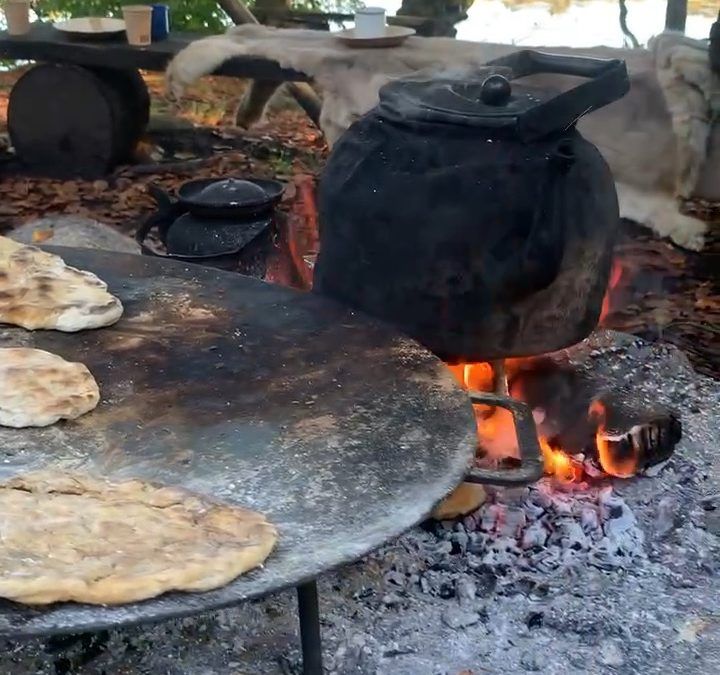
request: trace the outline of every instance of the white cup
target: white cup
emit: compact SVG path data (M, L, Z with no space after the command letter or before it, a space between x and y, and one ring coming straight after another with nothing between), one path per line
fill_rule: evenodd
M385 9L377 7L365 7L357 10L355 14L355 19L354 36L360 38L374 38L384 36L386 23Z

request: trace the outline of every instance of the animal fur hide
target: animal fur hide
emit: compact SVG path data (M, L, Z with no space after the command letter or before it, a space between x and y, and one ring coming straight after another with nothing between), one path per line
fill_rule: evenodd
M540 47L543 51L624 59L631 77L631 92L621 100L582 119L577 126L586 138L598 147L610 165L616 181L622 216L650 227L684 247L699 250L703 245L706 223L679 213L678 198L694 196L720 200L720 125L714 123L719 109L718 78L710 70L707 44L670 32L653 39L648 49L629 50L600 47L579 50L565 47ZM461 41L448 38L409 38L402 46L387 50L359 50L348 48L330 34L318 31L277 29L262 26L249 25L230 28L227 34L198 40L179 53L169 65L166 77L169 95L180 98L185 87L203 75L209 74L233 56L254 56L268 59L311 76L324 96L320 124L330 146L358 118L377 104L379 88L390 80L421 72L448 75L479 71L489 61L519 49L515 46ZM577 85L576 78L536 74L532 83L553 89ZM718 142L709 140L717 132Z

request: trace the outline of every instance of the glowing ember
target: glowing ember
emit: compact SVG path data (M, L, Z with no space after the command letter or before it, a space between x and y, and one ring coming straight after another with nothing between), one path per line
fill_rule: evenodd
M540 436L539 441L542 452L546 474L553 475L563 482L570 482L582 480L583 474L583 470L581 466L560 449L554 449L544 437Z
M466 389L470 391L492 391L494 375L491 364L486 362L481 362L477 363L465 363L457 365L448 366L451 371L461 385Z

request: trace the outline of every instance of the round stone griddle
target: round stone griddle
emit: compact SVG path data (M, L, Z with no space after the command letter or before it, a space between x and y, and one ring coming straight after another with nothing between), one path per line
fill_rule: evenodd
M470 464L477 440L471 402L439 360L410 340L383 325L309 292L304 294L226 272L152 258L95 251L47 247L74 266L97 273L126 306L122 320L110 328L73 334L0 328L0 346L34 346L86 364L99 382L102 400L96 410L77 420L42 429L0 429L0 478L43 467L92 472L113 479L137 477L186 488L262 512L279 527L279 545L262 570L256 570L213 592L169 594L143 602L111 608L66 603L38 609L0 600L0 635L14 637L88 630L191 614L236 603L296 584L359 557L421 520L461 479Z

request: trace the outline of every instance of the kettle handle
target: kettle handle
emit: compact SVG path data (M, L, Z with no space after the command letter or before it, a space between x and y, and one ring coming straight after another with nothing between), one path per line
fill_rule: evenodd
M488 66L507 67L511 69L513 79L544 73L560 74L588 78L589 81L549 99L519 114L516 121L516 131L524 141L531 141L544 136L559 128L569 129L583 116L622 98L631 89L626 64L623 60L552 54L529 50L522 50L489 62Z

